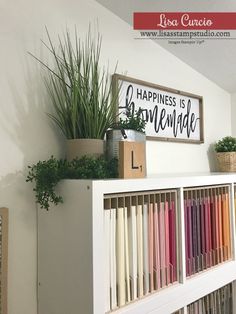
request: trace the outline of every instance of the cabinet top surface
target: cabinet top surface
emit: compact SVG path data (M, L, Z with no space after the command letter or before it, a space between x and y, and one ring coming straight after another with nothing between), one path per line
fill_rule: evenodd
M115 191L117 192L140 190L157 189L176 188L196 186L212 185L236 183L236 173L228 173L207 172L203 173L193 173L169 174L149 175L145 178L139 179L117 179L95 180L64 180L64 183L74 185L86 185L93 189L98 189L106 193L111 193Z

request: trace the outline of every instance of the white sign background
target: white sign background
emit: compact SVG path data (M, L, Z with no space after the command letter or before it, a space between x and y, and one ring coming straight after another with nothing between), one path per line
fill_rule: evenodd
M131 112L141 109L142 111L142 116L147 122L145 130L147 137L151 137L152 139L173 140L198 142L203 142L201 130L200 103L201 97L193 97L185 95L185 93L169 92L170 89L164 90L139 84L132 82L136 80L130 78L130 81L121 78L122 76L117 75L118 81L118 85L120 89L118 103L118 111L122 119L127 108L131 109Z

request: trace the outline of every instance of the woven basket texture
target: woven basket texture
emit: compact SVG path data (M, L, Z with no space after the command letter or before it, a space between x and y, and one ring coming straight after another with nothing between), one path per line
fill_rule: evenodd
M218 152L220 153L216 153L216 157L218 162L219 171L224 172L236 172L236 152Z

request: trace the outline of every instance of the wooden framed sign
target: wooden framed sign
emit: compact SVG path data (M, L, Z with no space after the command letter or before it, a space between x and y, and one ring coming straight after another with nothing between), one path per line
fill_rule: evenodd
M203 126L203 101L202 97L190 93L184 92L154 84L117 74L113 74L113 86L115 94L119 93L117 106L120 119L123 117L127 109L133 112L141 109L142 115L146 122L146 135L148 140L152 140L175 141L193 143L204 143Z

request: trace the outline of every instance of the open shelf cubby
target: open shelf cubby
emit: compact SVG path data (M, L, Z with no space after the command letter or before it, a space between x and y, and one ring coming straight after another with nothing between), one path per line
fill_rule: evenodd
M234 280L236 280L235 241L235 228L234 185L236 181L236 174L208 173L202 174L171 176L155 176L143 179L115 180L65 180L58 186L58 191L63 197L64 203L47 211L38 208L38 288L39 314L49 313L54 314L100 314L109 313L144 314L201 313L200 309L208 304L212 307L227 294L228 301L222 301L222 308L228 306L235 314L235 293ZM212 293L213 297L207 298Z

